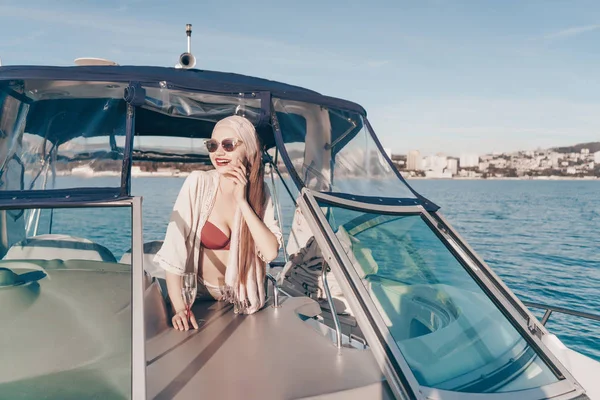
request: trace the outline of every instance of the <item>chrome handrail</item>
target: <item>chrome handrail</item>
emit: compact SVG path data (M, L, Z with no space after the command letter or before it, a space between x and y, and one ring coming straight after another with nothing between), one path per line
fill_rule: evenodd
M277 284L277 280L270 274L268 273L267 272L266 277L271 282L273 286L274 298L274 308L278 308L280 307L279 298L279 289Z
M276 168L275 164L270 160L270 174L273 191L272 201L273 201L277 216L278 225L282 234L284 232L283 225L281 210L276 184L274 176L274 171ZM282 246L283 253L284 257L284 260L288 261L287 249L286 251L286 246ZM276 156L278 151L276 148Z
M336 345L339 350L342 346L342 335L341 326L339 320L329 288L326 275L327 275L327 271L328 267L327 263L323 263L322 268L322 275L323 285L327 298L327 299L335 326L336 330Z
M556 312L564 314L572 315L580 317L597 321L600 321L600 315L570 309L562 307L545 305L544 304L526 301L521 302L528 307L546 310L540 322L545 326L550 317L552 312Z

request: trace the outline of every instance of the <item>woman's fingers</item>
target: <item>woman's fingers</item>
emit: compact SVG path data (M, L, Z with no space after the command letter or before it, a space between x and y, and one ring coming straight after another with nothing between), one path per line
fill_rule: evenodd
M175 315L172 319L173 327L178 330L185 331L189 330L191 325L194 329L198 329L198 324L194 315L190 311L189 323L188 320L187 315L185 315L185 311L181 311Z
M245 174L241 167L237 166L238 167L233 167L231 171L232 175L234 175L239 178L239 180L245 184L247 183L247 179Z
M227 177L231 180L235 183L235 184L244 186L247 182L246 179L239 176L238 173L232 173Z
M179 330L183 330L183 325L179 316L180 315L175 315L172 320L173 325L175 329Z
M242 181L244 185L247 184L248 180L247 181L247 176L243 169L241 168L239 168L238 172L240 180Z

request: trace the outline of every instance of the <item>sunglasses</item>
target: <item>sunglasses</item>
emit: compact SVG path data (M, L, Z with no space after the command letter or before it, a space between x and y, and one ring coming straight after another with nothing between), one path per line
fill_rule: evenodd
M231 152L235 150L237 146L243 143L241 140L233 138L225 138L220 143L215 139L209 139L204 142L207 149L209 153L213 153L221 146L225 152Z

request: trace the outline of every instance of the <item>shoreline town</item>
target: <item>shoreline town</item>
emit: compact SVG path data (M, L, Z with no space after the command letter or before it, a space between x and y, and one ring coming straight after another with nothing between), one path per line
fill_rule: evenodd
M394 154L388 149L384 149L398 171L407 179L451 179L474 180L478 179L499 180L572 180L576 179L593 180L600 179L600 141L567 147L544 150L521 151L480 155L474 154L461 154L460 157L447 156L441 153L433 155L422 156L418 150L414 150L405 155ZM201 169L213 169L207 156L199 154L194 156L194 162L185 162L158 160L133 161L132 177L156 177L187 176L191 171ZM120 174L121 162L114 160L97 160L87 163L83 160L72 160L57 164L57 175L90 176L111 176ZM348 178L365 177L363 162L348 163L357 167L352 171L347 171ZM298 168L302 162L301 155L290 154L293 164ZM287 176L287 171L284 165L280 164L279 169L283 176ZM369 157L363 155L358 158L365 160ZM369 165L376 160L367 160ZM344 156L350 159L349 155Z

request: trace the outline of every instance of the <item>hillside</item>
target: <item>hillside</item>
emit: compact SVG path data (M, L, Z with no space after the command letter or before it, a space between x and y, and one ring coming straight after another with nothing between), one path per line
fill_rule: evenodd
M580 153L582 148L588 148L590 153L594 153L600 150L600 142L590 142L588 143L584 143L578 144L571 146L559 147L550 149L560 153Z

